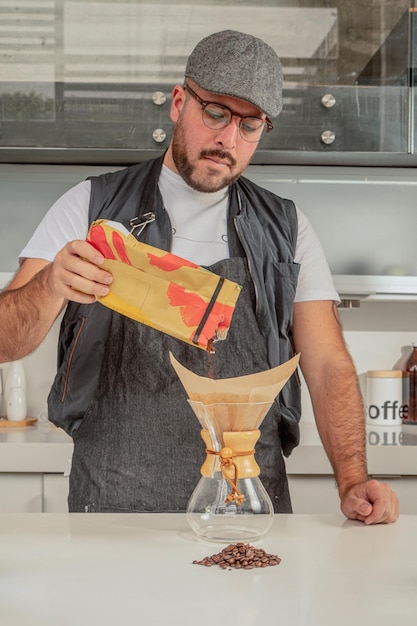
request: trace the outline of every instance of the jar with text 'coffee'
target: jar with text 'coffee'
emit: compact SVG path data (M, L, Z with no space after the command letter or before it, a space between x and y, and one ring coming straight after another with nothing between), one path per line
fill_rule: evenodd
M402 370L368 370L366 380L366 421L368 426L401 426L408 413L408 407L405 402L403 386L404 377Z

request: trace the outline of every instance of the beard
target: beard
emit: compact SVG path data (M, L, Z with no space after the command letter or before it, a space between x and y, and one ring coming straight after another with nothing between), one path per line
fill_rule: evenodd
M199 170L198 165L193 165L188 158L186 147L186 141L180 118L174 129L171 143L172 157L179 174L189 186L197 191L207 193L213 193L225 188L235 182L240 176L243 170L240 170L234 174L226 175L228 174L221 175L216 171L213 170L213 175ZM208 157L215 157L227 162L232 167L236 166L236 160L226 151L218 149L219 150L202 150L198 156L198 161L203 158Z

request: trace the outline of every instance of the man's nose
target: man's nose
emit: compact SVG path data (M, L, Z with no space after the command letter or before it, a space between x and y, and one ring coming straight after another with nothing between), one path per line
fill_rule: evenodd
M241 119L239 116L233 116L230 122L225 126L217 132L217 141L222 144L225 149L231 149L236 147L237 142L240 132L239 126Z

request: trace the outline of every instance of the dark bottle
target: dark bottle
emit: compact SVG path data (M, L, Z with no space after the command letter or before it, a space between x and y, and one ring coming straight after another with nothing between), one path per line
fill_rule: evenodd
M404 404L408 407L408 411L404 414L403 421L404 424L417 424L417 342L412 342L412 351L404 367Z

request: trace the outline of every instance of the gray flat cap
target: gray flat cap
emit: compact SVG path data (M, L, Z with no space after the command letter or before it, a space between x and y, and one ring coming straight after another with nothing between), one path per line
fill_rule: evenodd
M267 44L260 39L237 31L225 30L213 34L201 40L196 46L189 57L185 71L185 76L193 80L203 89L211 93L239 98L249 102L269 116L274 117L278 115L282 108L282 85L283 81L281 63L275 51Z

